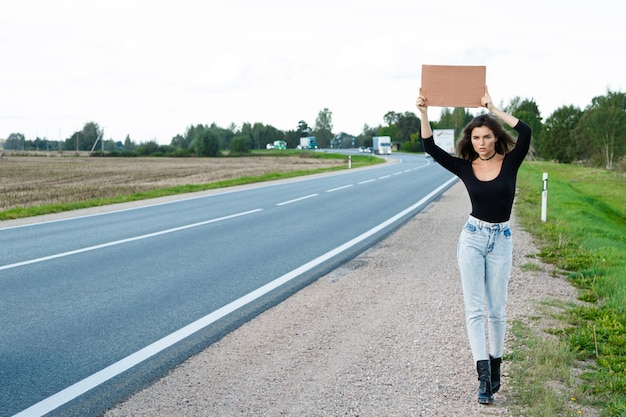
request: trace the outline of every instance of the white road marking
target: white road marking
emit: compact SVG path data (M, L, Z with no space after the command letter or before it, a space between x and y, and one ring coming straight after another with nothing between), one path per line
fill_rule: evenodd
M312 194L298 198L291 200L275 204L278 206L287 205L296 202L311 198L318 196L320 194L314 193L316 194Z
M354 185L351 184L347 185L331 189L325 191L328 192L332 192L344 189L349 188L353 186Z
M0 271L46 261L91 251L130 242L144 239L202 226L213 223L262 211L264 209L256 209L239 213L218 218L196 223L178 227L148 234L137 236L130 238L114 241L92 246L42 257L6 265L0 266Z
M122 373L210 325L220 319L286 283L377 233L412 211L424 205L435 195L457 180L457 177L453 177L427 195L416 203L380 224L338 247L266 284L223 307L184 327L82 380L14 415L13 417L37 417L42 416L71 401L90 390Z

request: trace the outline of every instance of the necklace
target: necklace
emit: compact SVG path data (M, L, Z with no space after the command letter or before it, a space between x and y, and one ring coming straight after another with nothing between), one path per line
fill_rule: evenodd
M479 156L478 156L480 160L485 161L491 160L491 159L498 153L494 151L494 154L489 157L485 159Z

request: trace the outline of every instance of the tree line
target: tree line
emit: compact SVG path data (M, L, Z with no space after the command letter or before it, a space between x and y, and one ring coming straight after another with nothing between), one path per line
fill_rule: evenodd
M209 125L201 124L188 126L184 132L173 137L168 145L158 144L155 140L137 143L127 136L123 142L104 138L104 133L96 122L87 122L81 131L77 131L64 141L53 141L43 138L28 140L20 133L13 133L4 141L4 150L88 151L109 156L219 156L223 150L238 154L244 154L256 149L262 149L278 140L285 141L288 148L296 148L301 137L316 136L319 148L346 148L372 145L372 136L388 136L406 152L423 152L420 138L420 120L414 112L401 112L390 111L383 116L384 123L374 127L364 125L362 131L356 136L343 132L333 134L332 113L327 107L320 111L312 128L303 120L299 121L295 129L286 131L261 123L244 123L240 128L233 124L226 128L218 126L214 123ZM538 158L565 163L580 161L610 169L619 168L626 171L624 157L626 150L626 93L607 90L606 95L594 97L584 110L572 105L559 107L544 122L535 99L514 98L502 109L525 121L533 130L533 154ZM465 108L443 108L439 120L432 122L434 129L455 129L455 137L459 137L462 129L474 116Z
M218 156L220 151L227 150L238 153L244 153L254 149L265 149L267 144L280 140L286 142L288 147L295 148L299 143L300 137L315 136L319 147L329 148L333 139L332 113L325 107L319 114L313 129L302 119L294 130L282 131L272 126L259 123L244 123L239 129L234 123L225 129L213 123L209 125L201 124L188 126L184 132L173 137L168 145L159 144L155 139L138 143L127 135L124 141L115 141L111 139L103 139L104 135L103 129L95 122L87 122L82 129L63 141L57 141L38 137L34 140L26 139L23 133L11 133L2 145L5 150L28 151L89 151L99 154L105 152L114 156Z

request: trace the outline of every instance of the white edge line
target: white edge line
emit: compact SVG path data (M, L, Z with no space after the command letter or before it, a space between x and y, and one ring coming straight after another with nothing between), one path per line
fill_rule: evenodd
M134 207L122 208L109 211L105 211L57 219L47 220L39 222L29 223L12 226L2 227L0 225L0 230L5 230L35 226L45 224L55 223L93 217L102 216L149 208L172 204L199 199L217 196L217 195L235 193L243 190L228 190L214 194L204 194L166 201L147 204L142 204ZM148 199L144 200L139 200L127 203L125 202L112 204L111 206L133 203L140 203L148 201L152 199ZM153 199L157 199L171 197L176 197L183 194L174 195L164 197L155 197ZM92 207L85 209L77 209L80 210L85 210L97 208L98 207ZM205 191L200 191L198 192L192 192L187 194L202 193ZM263 185L267 187L272 185ZM210 192L214 190L206 190ZM60 213L52 213L55 214L62 214Z
M413 210L423 205L433 196L458 179L453 177L413 205L364 233L338 247L299 267L232 302L134 353L51 396L14 415L13 417L25 417L42 416L69 402L81 395L179 342L191 335L286 283L364 240L393 223Z
M130 242L166 234L201 226L225 220L250 214L264 210L262 209L255 209L248 211L234 214L201 222L196 223L156 232L101 244L74 250L38 258L0 266L0 271L55 259L104 248Z

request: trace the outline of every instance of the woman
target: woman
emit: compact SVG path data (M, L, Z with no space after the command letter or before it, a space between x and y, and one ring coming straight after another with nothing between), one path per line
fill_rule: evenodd
M478 116L464 128L463 135L456 147L458 157L451 156L434 143L432 130L427 117L427 98L420 95L416 103L421 115L421 133L424 149L442 166L456 175L464 182L471 201L472 211L460 234L457 251L457 259L461 275L468 336L479 379L478 402L482 404L493 404L493 394L500 389L500 366L503 353L506 324L505 317L507 290L512 264L512 238L509 222L515 193L517 172L529 149L532 129L515 117L495 108L487 90L480 102L492 113ZM505 122L519 133L517 142L494 116ZM484 319L485 298L487 307L489 338L488 348Z

